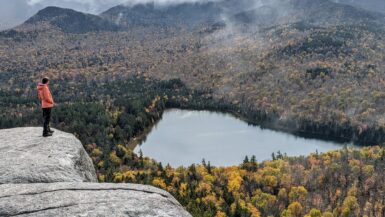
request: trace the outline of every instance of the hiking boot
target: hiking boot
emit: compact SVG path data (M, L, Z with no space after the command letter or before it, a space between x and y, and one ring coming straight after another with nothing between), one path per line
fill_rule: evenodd
M53 135L53 134L49 132L47 133L43 133L43 137L49 137Z
M51 130L49 130L49 133L53 134L55 131Z

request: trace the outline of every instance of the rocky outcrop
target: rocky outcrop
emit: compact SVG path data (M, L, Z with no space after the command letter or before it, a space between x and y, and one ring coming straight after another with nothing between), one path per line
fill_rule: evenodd
M76 137L71 134L55 130L54 136L46 138L42 137L42 128L17 128L13 129L0 130L0 184L11 183L40 183L63 182L96 182L97 180L92 161L86 152L81 143Z
M72 135L56 130L53 137L43 138L41 134L42 128L17 128L13 129L0 130L0 216L121 216L144 217L192 217L168 192L157 188L143 185L130 184L96 183L97 179L92 162L79 140Z
M133 184L115 184L81 183L51 183L49 184L10 184L0 185L0 216L99 216L120 216L143 217L164 217L168 216L177 217L191 217L169 193L153 187Z

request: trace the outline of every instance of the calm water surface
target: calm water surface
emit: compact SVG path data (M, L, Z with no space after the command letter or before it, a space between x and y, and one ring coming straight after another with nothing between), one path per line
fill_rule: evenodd
M270 159L273 152L279 151L290 156L294 156L307 155L314 152L325 152L331 150L343 148L342 144L314 139L307 139L295 136L290 134L263 129L257 126L250 126L246 123L230 115L205 111L198 111L176 110L172 109L165 112L162 119L147 136L146 140L134 149L137 154L141 149L144 156L150 157L165 165L168 163L173 166L187 166L193 163L201 163L203 158L212 165L219 166L239 165L243 160L246 155L250 156L255 155L258 161Z

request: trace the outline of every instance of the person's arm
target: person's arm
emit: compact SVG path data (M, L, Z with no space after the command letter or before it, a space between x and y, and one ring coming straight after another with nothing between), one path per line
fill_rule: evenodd
M49 89L47 88L49 87L45 87L43 91L43 100L47 102L52 104L54 103Z

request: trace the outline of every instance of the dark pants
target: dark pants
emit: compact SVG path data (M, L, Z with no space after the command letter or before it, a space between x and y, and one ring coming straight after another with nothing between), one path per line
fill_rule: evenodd
M53 108L43 108L43 117L44 121L43 128L44 126L43 133L43 134L47 134L50 130L50 125L51 113L51 109Z

